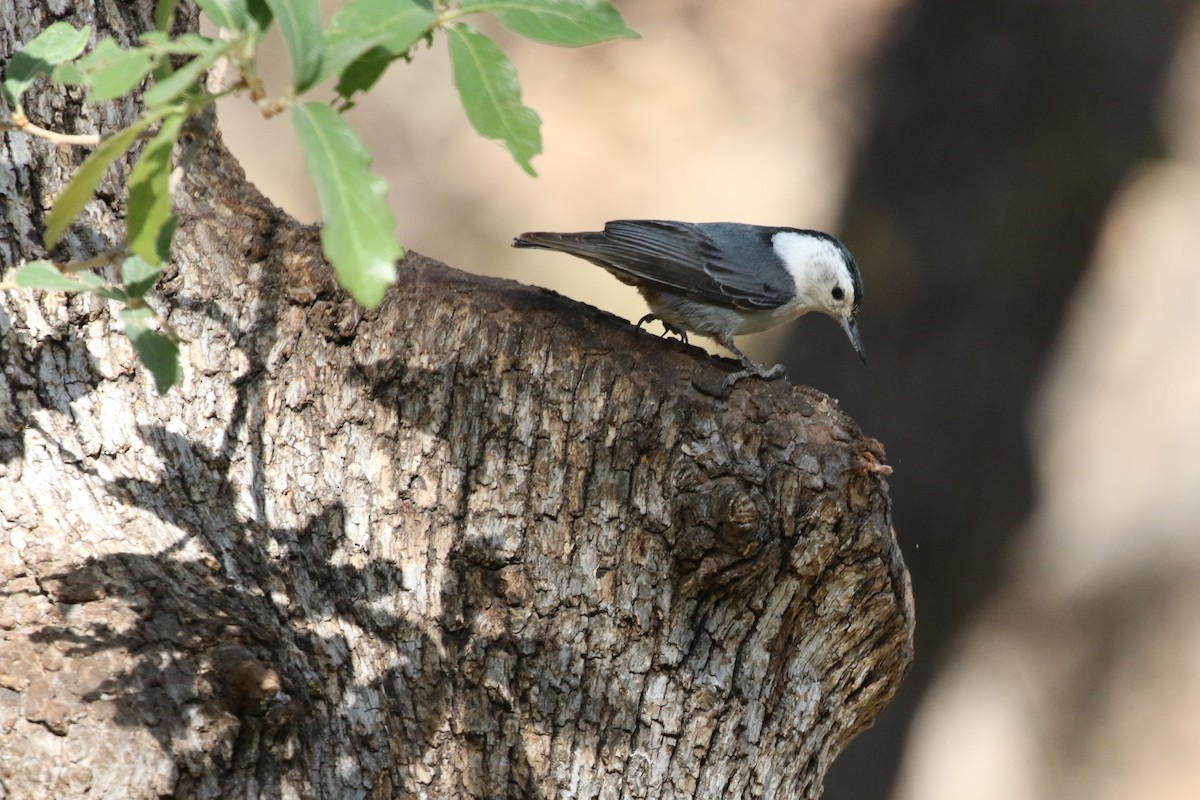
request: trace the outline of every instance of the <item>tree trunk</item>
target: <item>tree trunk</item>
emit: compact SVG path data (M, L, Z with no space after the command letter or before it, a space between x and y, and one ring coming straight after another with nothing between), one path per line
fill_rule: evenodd
M151 301L183 336L184 383L158 398L103 299L27 291L4 293L0 314L0 797L816 797L832 757L888 703L911 659L912 613L907 574L895 543L879 448L824 395L782 382L744 382L725 402L700 392L729 368L689 347L662 342L609 315L538 289L473 276L410 253L387 300L373 312L358 307L333 284L314 229L297 225L258 195L217 139L207 144L179 190L175 259ZM38 257L45 209L83 154L10 132L3 136L4 269ZM137 111L122 101L95 110L45 88L28 96L29 115L45 128L112 133ZM58 255L84 259L123 237L122 160ZM67 19L128 40L150 26L150 2L75 8ZM46 9L3 3L2 59L46 25Z

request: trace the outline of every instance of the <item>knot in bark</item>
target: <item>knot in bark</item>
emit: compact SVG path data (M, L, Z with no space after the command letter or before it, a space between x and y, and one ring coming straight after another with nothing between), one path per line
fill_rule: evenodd
M685 588L716 588L757 572L764 564L770 549L764 546L774 539L769 528L767 502L760 490L733 477L723 477L700 483L676 497L676 518L681 522L679 539L675 543L676 562L685 580Z

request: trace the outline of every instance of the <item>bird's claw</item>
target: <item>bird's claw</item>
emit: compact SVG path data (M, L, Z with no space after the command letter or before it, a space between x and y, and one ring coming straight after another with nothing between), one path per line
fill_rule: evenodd
M656 321L660 319L659 317L652 313L648 313L641 318L637 323L637 327L640 329L644 327L645 324Z
M661 339L671 334L677 335L684 344L688 343L688 336L686 331L670 324L665 321L660 317L652 313L644 315L638 322L637 326L640 330L646 324L651 322L658 321L663 322L664 331L660 336Z
M777 379L784 376L785 370L783 364L777 364L769 368L748 360L743 361L744 368L728 375L722 383L719 395L721 399L727 398L736 384L743 379L751 377L756 377L766 381Z

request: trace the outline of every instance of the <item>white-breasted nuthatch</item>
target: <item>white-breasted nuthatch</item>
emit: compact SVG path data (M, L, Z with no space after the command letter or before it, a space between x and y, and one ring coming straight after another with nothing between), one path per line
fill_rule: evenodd
M762 331L812 311L820 311L838 320L864 364L865 354L855 315L864 295L860 272L848 249L834 237L818 231L733 223L692 223L658 220L619 220L606 223L604 231L575 233L530 232L516 236L512 246L562 251L600 265L624 283L637 287L652 311L638 322L639 326L656 319L686 342L688 331L710 336L739 357L744 368L726 378L725 389L750 374L767 380L783 374L783 364L768 368L751 360L734 345L733 336Z

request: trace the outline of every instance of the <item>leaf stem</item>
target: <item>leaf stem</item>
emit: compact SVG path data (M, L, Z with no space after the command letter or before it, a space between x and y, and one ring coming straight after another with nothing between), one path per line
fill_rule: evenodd
M82 261L66 262L51 262L61 271L69 274L112 265L119 262L125 255L125 249L108 249L93 257Z
M97 146L102 138L97 134L65 134L43 128L35 124L22 114L18 114L10 121L0 121L0 130L22 132L45 139L59 146Z

